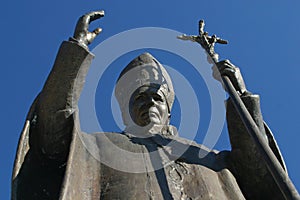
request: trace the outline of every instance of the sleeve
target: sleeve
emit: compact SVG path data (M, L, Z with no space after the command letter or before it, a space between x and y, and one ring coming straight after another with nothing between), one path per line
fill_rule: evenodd
M65 160L67 156L72 138L72 134L74 126L73 114L77 111L78 100L84 84L86 74L87 74L93 55L86 49L75 42L65 41L61 45L53 67L39 96L35 112L34 120L31 124L30 137L30 147L34 149L38 154L54 160Z
M247 199L281 199L281 193L263 160L263 159L251 138L230 99L227 101L226 110L227 123L230 141L232 149L230 153L232 174L234 174L241 189ZM282 158L277 156L272 147L272 142L266 132L265 127L260 108L260 99L258 95L248 93L245 95L241 96L241 98L252 117L256 123L261 133L279 160L282 165L283 161Z

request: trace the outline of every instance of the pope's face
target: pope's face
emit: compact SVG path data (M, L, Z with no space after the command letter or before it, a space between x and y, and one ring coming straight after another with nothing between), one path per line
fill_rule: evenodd
M129 109L132 120L138 125L141 126L145 126L151 123L154 124L160 125L164 125L168 124L169 120L169 115L168 106L162 91L157 88L153 87L146 86L142 86L135 91L131 97L130 102L130 107Z

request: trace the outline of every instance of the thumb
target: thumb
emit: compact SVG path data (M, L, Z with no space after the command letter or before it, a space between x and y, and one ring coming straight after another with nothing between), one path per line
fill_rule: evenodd
M102 32L102 29L100 28L96 28L96 29L89 33L87 39L89 45L96 37L98 35Z
M96 28L93 32L92 30L92 33L95 33L95 37L102 32L102 28L98 28L100 27Z

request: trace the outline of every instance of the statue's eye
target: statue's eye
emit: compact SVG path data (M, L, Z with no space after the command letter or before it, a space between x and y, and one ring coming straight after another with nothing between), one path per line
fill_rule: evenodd
M153 99L156 101L163 102L163 99L160 95L156 94L154 96L153 94Z

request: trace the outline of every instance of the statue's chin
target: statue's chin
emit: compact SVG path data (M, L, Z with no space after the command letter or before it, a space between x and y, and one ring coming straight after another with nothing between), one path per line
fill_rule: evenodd
M150 114L148 118L147 116L147 118L142 120L142 121L135 122L136 126L147 127L145 126L158 125L162 125L161 120L154 114Z
M135 124L135 126L137 126L141 128L150 129L152 129L150 128L157 125L161 125L159 121L158 120L154 120L148 119L150 120L146 123L142 123L144 124L142 125Z
M136 136L143 138L147 138L152 136L154 134L159 134L161 133L162 125L160 123L158 124L154 122L150 121L151 122L144 126L140 126L136 124L131 124L133 125L128 126L125 128L125 132L129 133ZM155 121L157 121L156 119Z

